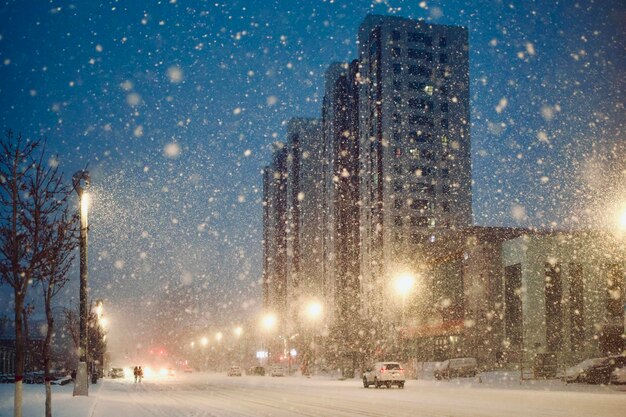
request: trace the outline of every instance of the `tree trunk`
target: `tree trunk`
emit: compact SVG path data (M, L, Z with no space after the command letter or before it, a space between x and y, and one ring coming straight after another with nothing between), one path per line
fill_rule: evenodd
M14 289L15 301L15 333L16 337L15 344L15 350L16 354L15 361L15 384L14 407L14 417L22 417L22 402L24 370L25 347L22 317L23 319L24 298L25 294L18 288Z
M47 323L47 330L43 348L43 360L44 370L45 392L46 396L45 405L45 417L52 417L51 404L51 377L50 373L51 355L51 343L53 331L54 321L51 307L50 292L45 292L45 308Z
M45 383L45 393L46 397L45 402L45 417L51 417L52 415L51 407L52 403L51 392L51 384L50 380L46 380Z

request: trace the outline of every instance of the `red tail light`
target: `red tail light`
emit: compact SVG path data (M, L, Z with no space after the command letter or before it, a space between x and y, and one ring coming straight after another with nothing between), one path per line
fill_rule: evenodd
M383 367L379 370L382 372L385 372L386 369Z

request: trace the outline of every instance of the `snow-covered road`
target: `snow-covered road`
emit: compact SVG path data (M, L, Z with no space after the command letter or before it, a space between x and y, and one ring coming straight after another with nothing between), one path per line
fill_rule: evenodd
M558 382L493 385L488 383L480 384L472 380L446 382L424 381L408 381L405 389L364 389L358 380L337 381L325 378L311 378L293 377L277 378L253 376L231 377L215 374L184 374L179 376L145 380L140 385L128 380L105 380L92 388L88 398L71 398L71 386L55 387L53 407L57 416L116 417L128 416L139 417L204 417L269 416L276 417L299 416L427 416L440 417L491 416L495 417L508 416L623 416L626 409L626 387L607 387L580 385L565 386ZM43 386L26 386L25 416L37 417L43 415ZM7 397L9 385L0 386L0 416L11 416L13 403Z

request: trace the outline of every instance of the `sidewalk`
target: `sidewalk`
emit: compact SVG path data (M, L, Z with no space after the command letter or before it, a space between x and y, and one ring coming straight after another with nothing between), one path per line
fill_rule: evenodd
M90 417L97 401L99 391L103 383L102 379L97 384L89 386L89 396L73 397L73 384L68 384L63 386L57 385L52 385L52 414L65 417ZM41 384L23 384L24 395L23 408L23 416L27 417L32 416L40 416L45 415L45 385ZM0 417L12 417L14 413L14 384L0 384Z

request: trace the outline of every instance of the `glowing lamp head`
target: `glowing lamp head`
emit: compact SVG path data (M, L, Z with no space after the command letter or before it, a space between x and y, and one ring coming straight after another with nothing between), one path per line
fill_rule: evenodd
M266 330L271 330L276 324L276 320L277 322L276 316L272 314L268 314L263 318L262 322L263 326Z
M322 305L318 302L314 302L310 304L309 304L307 309L307 313L309 317L313 319L317 318L321 315L322 311Z
M622 230L626 230L626 210L624 210L621 214L619 218L619 225Z
M413 288L415 280L413 276L409 274L405 274L400 276L396 279L395 286L397 291L401 294L405 294L409 292Z
M240 337L241 336L243 331L242 327L236 327L233 332L234 332L234 333L236 337Z
M81 213L80 211L81 218L85 223L87 222L87 218L89 210L90 202L90 195L88 191L83 190L81 194L80 201L80 205Z

